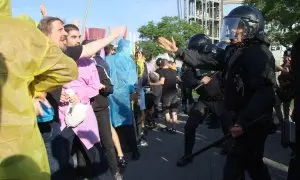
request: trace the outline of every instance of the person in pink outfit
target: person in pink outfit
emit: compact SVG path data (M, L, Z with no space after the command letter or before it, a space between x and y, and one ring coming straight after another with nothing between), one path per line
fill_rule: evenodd
M77 172L82 176L86 178L93 177L101 171L104 170L106 171L107 165L100 167L103 162L101 162L102 157L100 143L100 138L98 128L97 120L92 107L90 103L91 98L92 98L99 94L99 90L101 89L101 85L98 73L96 67L94 63L91 59L87 58L82 58L77 61L78 69L78 78L63 86L62 96L68 96L66 91L71 89L76 95L68 97L66 101L60 103L59 110L60 127L62 131L63 136L68 140L70 149L69 155L71 160L71 151L75 151L77 153L77 157L78 167ZM88 106L86 117L83 122L76 127L72 128L67 126L65 120L66 115L68 110L69 103L75 104L80 103L84 104ZM79 139L81 141L74 141L75 138Z

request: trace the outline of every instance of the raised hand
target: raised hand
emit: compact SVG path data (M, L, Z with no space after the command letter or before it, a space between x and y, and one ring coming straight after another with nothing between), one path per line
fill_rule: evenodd
M40 7L40 11L43 17L47 16L47 13L46 8L44 4L41 4Z
M170 41L163 37L159 37L158 40L159 46L165 50L169 52L175 53L178 49L176 45L176 43L173 38L172 36L172 41Z
M73 22L73 24L77 26L78 28L80 25L80 21L77 19L76 18Z
M110 36L114 39L118 37L119 36L124 35L124 34L126 30L126 26L118 26L120 27L112 28L110 30Z

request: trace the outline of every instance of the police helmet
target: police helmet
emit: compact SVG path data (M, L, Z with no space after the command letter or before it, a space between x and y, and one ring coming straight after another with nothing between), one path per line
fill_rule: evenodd
M237 39L241 35L241 39L250 39L261 36L264 32L265 22L264 23L264 18L262 14L257 8L247 5L243 5L233 9L226 17L224 17L222 26L221 35L221 41L229 41L233 39Z
M212 50L212 41L209 37L204 34L196 34L191 37L188 43L188 47L187 48L191 50L197 50L199 52L206 53L210 53Z
M158 58L156 61L156 66L159 67L160 67L163 59L162 58Z

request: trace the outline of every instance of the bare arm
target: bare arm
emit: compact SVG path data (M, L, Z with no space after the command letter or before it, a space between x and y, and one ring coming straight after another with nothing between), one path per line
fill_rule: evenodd
M121 35L124 34L126 28L124 27L126 26L122 26L115 28L111 29L111 31L110 35L102 39L98 40L95 41L83 46L83 50L81 54L80 58L86 57L90 57L95 54L103 48L109 44L115 39Z
M80 58L89 57L93 56L95 54L110 43L115 39L115 38L111 36L108 36L102 39L98 40L97 40L85 45L83 45L83 48Z

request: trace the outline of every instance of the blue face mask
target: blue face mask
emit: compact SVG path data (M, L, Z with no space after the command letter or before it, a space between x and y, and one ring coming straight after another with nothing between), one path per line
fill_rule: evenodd
M44 103L40 102L40 104L44 112L44 114L42 116L40 115L37 116L37 120L39 123L48 122L52 121L54 117L54 111L52 107L47 107Z

